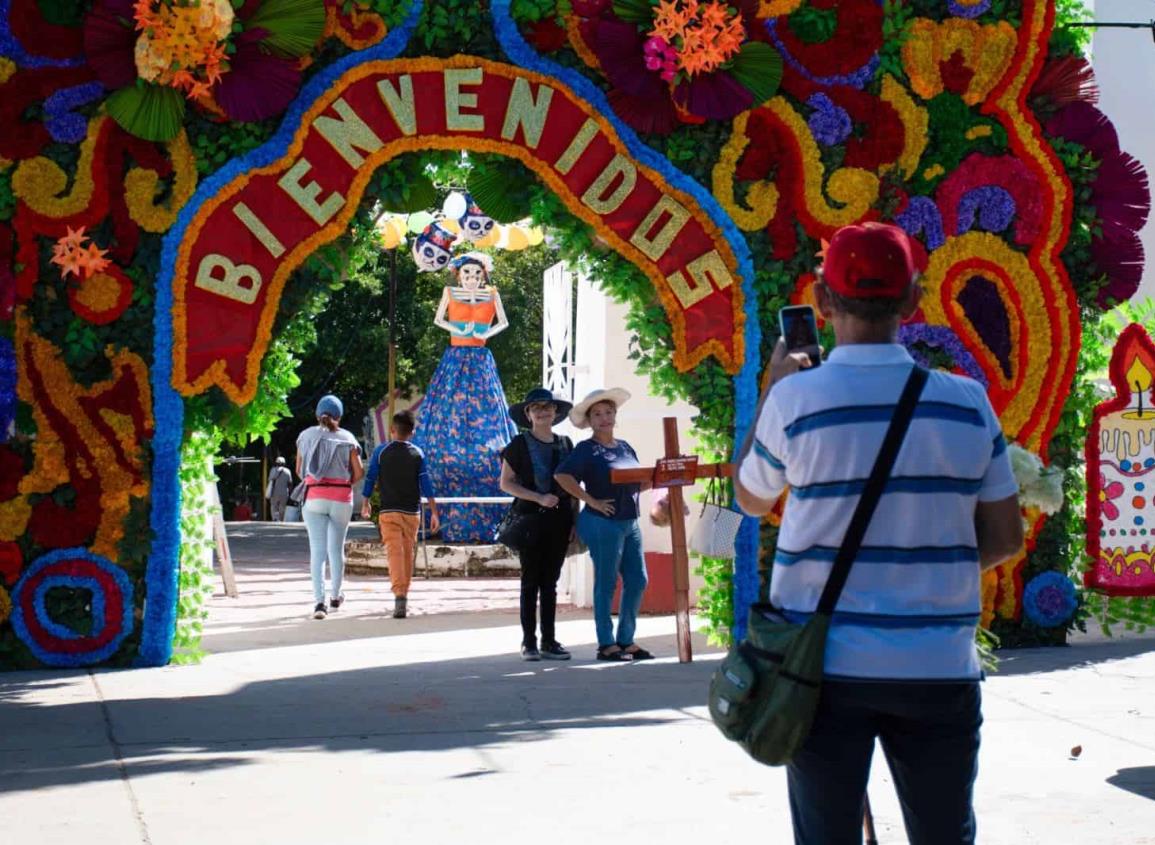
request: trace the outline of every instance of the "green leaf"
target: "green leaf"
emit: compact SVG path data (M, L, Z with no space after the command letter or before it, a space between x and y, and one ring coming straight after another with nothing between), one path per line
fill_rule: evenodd
M471 172L468 178L467 187L469 192L478 205L488 216L501 223L512 223L529 216L531 210L528 195L519 192L511 185L508 174L499 165L485 168L478 168Z
M179 132L184 119L185 109L184 97L176 89L149 83L140 83L116 90L106 101L107 112L124 130L135 136L149 141L164 142L173 139Z
M299 57L309 54L323 33L325 22L325 10L323 0L264 0L255 14L247 23L246 29L262 28L270 34L261 43L284 55Z
M737 81L753 94L755 99L754 106L761 105L774 96L780 85L783 73L783 62L781 54L771 45L761 42L746 42L733 60L730 73Z
M648 0L614 0L612 6L615 16L624 21L640 24L650 23L653 18L653 10Z

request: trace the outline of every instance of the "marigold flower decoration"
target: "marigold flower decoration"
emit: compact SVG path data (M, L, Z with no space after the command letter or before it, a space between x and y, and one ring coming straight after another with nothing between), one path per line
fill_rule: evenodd
M690 77L714 71L739 52L746 37L745 27L738 10L715 0L703 3L696 0L663 0L657 6L649 35L672 47L680 70Z
M612 3L576 3L573 11L582 19L577 29L584 45L612 85L607 95L617 115L634 129L644 133L668 134L682 122L698 123L704 120L727 120L770 99L777 91L783 72L782 55L769 43L757 16L757 0L660 0L652 6L649 0L622 0Z
M135 29L140 32L134 51L135 64L140 78L179 89L192 100L207 95L227 68L227 40L231 32L234 19L233 9L228 0L179 0L169 3L152 0L137 0L134 6Z
M90 239L85 234L85 226L74 230L70 227L66 227L66 234L59 239L54 246L51 262L60 267L62 277L67 278L70 274L85 279L108 268L110 262L105 256L108 250L101 249L94 243L84 243Z
M309 56L326 29L325 0L245 0L234 5L230 0L94 0L83 24L85 59L101 84L112 92L106 103L108 114L127 132L150 141L170 141L181 131L187 100L211 114L233 121L253 122L277 115L290 104L301 83L302 57Z

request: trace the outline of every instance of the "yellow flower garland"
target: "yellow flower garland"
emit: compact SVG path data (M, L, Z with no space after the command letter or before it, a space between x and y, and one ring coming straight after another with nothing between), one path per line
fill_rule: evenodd
M16 336L19 353L17 388L21 400L32 406L38 434L33 471L21 481L21 492L27 494L28 479L43 479L47 473L41 462L55 459L51 451L47 453L38 446L41 440L60 442L41 403L47 398L59 414L71 422L95 460L95 466L76 462L76 469L84 478L95 474L99 480L101 516L91 551L116 560L130 506L130 498L147 496L150 486L138 446L147 436L133 424L132 419L117 413L101 413L102 420L111 426L120 445L129 444L125 452L132 471L126 470L119 461L114 446L96 426L80 399L101 396L121 378L132 377L142 409L145 425L152 427L150 383L147 364L141 357L126 350L105 349L113 377L85 388L76 383L56 346L34 333L24 308L19 308L16 315ZM47 397L33 393L28 369L33 367L45 384L52 386ZM38 492L50 492L58 484ZM65 480L71 479L65 466ZM17 499L27 506L27 498Z
M983 26L972 20L953 17L940 22L920 17L908 26L906 39L902 48L903 65L911 81L911 89L926 101L944 92L940 63L950 60L956 52L961 54L967 66L974 74L962 96L964 102L972 106L984 101L1002 80L1014 58L1018 39L1015 29L1006 20Z
M750 141L747 132L749 112L744 112L734 120L732 134L720 152L712 173L712 192L719 203L740 229L747 231L758 231L765 227L778 212L779 191L773 183L766 181L758 181L749 188L747 195L748 209L739 205L734 196L735 173L740 159Z
M131 219L145 231L158 234L164 233L173 225L180 210L196 189L197 179L195 160L186 132L182 130L167 146L174 170L171 197L162 204L155 204L155 198L159 191L160 177L155 171L145 168L132 168L124 175L125 201Z
M888 73L883 78L881 89L881 99L891 105L898 114L904 128L904 148L896 163L902 174L909 178L917 172L918 164L929 143L929 115L925 109L917 105L904 87ZM895 165L887 164L879 168L881 173L886 173Z
M22 496L18 496L0 504L0 541L14 541L24 534L28 521L31 516L31 506L26 498Z
M783 97L775 97L766 105L792 132L800 147L803 169L806 210L819 224L834 228L859 222L866 216L878 196L880 183L877 175L863 169L846 167L836 170L829 174L823 191L824 170L817 145L806 122ZM840 205L831 205L826 196Z
M87 138L80 144L80 154L71 191L67 193L69 177L60 166L47 157L39 156L20 162L12 177L12 192L34 211L46 217L57 218L71 217L84 211L92 201L94 192L93 167L95 149L104 123L109 118L95 117L89 121Z
M1014 250L1002 238L987 232L975 231L951 238L931 255L923 280L926 293L921 303L928 322L951 327L986 365L985 369L1013 397L1000 415L1007 439L1019 439L1019 433L1034 416L1044 388L1056 327L1052 326L1040 284L1025 255ZM1009 321L1013 350L1019 350L1025 337L1028 353L1024 372L1018 372L1018 363L1012 359L1012 374L1008 380L956 299L965 283L974 274L988 279L997 288ZM990 264L1000 267L1005 276L990 272Z
M9 594L6 589L0 586L0 625L8 620L11 614L12 608L12 602Z

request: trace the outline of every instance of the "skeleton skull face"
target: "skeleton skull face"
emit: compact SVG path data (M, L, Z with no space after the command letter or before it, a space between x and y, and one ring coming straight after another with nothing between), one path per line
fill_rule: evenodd
M459 285L468 290L473 291L478 289L484 285L487 280L485 272L482 266L475 262L471 261L463 264L458 271L457 277Z
M495 224L493 219L483 214L469 212L461 218L460 223L463 237L472 242L478 241L489 235L493 229Z
M424 236L416 238L412 251L412 254L418 269L422 271L436 271L445 269L451 257L451 253Z

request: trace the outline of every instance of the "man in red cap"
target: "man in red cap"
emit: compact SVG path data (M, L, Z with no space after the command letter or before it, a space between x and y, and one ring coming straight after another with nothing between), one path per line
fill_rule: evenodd
M981 668L973 641L981 607L980 573L1020 552L1023 538L1017 491L999 422L980 383L936 370L930 373L831 618L818 711L811 732L787 768L796 843L826 845L861 842L863 809L872 752L877 738L888 758L912 845L959 845L976 841L972 796L979 744ZM909 237L894 225L867 223L838 229L827 248L815 292L819 310L833 328L837 346L821 366L813 367L807 354L788 354L781 338L772 356L770 380L739 458L736 488L738 504L751 515L766 515L788 484L791 490L778 539L768 601L790 621L802 623L813 614L915 361L897 341L899 323L915 314L921 295Z

